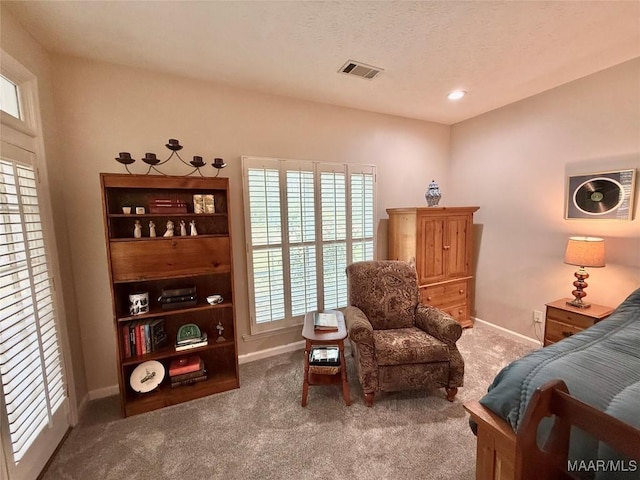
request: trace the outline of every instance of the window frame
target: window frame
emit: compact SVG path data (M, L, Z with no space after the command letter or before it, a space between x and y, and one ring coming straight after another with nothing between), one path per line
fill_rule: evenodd
M51 300L56 313L55 322L64 386L64 403L54 414L54 422L49 415L49 424L42 432L38 442L43 448L39 448L35 451L30 447L30 459L21 461L18 466L24 474L36 476L49 459L68 427L76 425L78 421L78 410L66 321L66 315L60 273L60 268L46 164L37 77L2 49L2 62L0 66L0 73L18 87L18 99L21 118L17 118L4 111L0 111L1 137L3 148L22 150L32 155L32 160L25 163L33 168L40 211L40 219L46 252L49 273L52 283ZM6 469L10 469L8 463L13 458L8 431L5 422L6 409L4 398L0 397L0 457L7 459ZM10 470L0 471L0 476Z
M288 187L286 182L287 172L298 170L313 172L315 237L313 243L315 247L316 279L316 292L318 305L322 309L325 304L325 295L323 278L324 246L329 244L344 243L346 247L345 266L351 263L353 247L351 176L361 174L372 176L372 208L371 212L372 222L372 258L376 258L376 169L375 165L359 164L335 163L307 160L285 159L268 157L242 156L242 170L245 228L245 247L251 336L276 331L301 325L305 314L293 315L291 309L291 281L290 254L292 245L307 245L312 242L289 242ZM253 257L256 248L253 244L252 233L249 176L249 170L254 168L261 169L272 169L278 171L280 211L280 242L271 248L280 248L283 262L284 306L284 318L257 323ZM322 236L321 175L326 172L343 173L345 181L345 198L346 230L344 239L325 241ZM363 240L357 237L356 241Z

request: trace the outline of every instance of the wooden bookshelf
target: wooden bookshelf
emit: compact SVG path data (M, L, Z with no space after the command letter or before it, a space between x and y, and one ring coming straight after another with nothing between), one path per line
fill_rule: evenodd
M113 310L113 321L117 346L118 377L123 416L129 416L172 405L239 387L239 377L235 315L228 178L179 177L144 175L101 174L104 220ZM135 322L163 318L168 338L168 345L146 354L126 356L123 327ZM203 359L207 372L207 380L193 384L171 388L168 373L169 364L174 358L196 354ZM134 369L142 363L151 360L159 361L165 368L165 378L156 389L147 393L134 392L129 383L129 378ZM158 300L162 289L185 287L195 286L198 300L195 306L163 310ZM188 323L196 324L209 337L208 345L176 353L174 345L179 327ZM150 203L157 198L169 198L178 200L187 204L187 213L165 213L123 214L123 205L142 206L148 212ZM149 292L149 312L138 315L129 313L129 293ZM193 194L214 195L215 213L194 213ZM196 222L198 236L180 236L179 222ZM210 306L204 299L214 293L222 295L225 302ZM170 219L176 226L174 237L164 237L165 225ZM142 225L142 238L134 238L134 225L137 219ZM217 342L218 334L216 327L220 322L223 327L224 341ZM148 225L151 220L156 224L156 237L150 237Z

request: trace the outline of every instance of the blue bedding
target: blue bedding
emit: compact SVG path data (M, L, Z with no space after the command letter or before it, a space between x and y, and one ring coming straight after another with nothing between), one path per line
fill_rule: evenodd
M633 293L606 319L583 331L559 342L539 350L511 363L497 375L480 403L507 421L516 433L523 418L529 401L536 388L554 379L563 379L572 396L627 423L640 429L640 288ZM607 446L579 432L571 439L570 458L574 460L589 460L618 458ZM599 476L595 478L640 478L640 471L631 474Z

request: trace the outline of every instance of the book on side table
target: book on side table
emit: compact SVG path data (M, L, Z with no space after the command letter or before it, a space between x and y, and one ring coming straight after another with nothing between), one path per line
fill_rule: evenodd
M332 313L319 313L314 314L314 330L319 331L338 331L338 323L337 316Z

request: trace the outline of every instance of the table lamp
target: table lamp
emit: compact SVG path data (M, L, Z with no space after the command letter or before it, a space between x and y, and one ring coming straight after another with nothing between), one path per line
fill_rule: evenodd
M572 301L565 302L569 305L579 308L587 308L591 305L581 300L587 295L584 290L588 285L585 281L589 276L584 267L605 267L604 254L604 241L602 238L590 237L570 237L567 246L565 254L564 263L580 267L574 274L577 280L572 283L577 288L571 292L576 298Z

